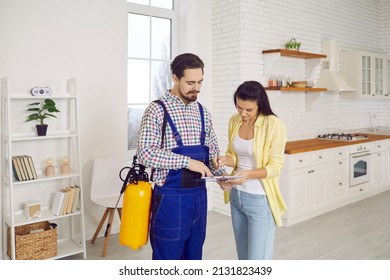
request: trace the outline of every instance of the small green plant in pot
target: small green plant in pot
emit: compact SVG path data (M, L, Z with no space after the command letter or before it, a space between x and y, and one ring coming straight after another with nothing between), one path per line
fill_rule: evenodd
M301 45L301 43L296 41L296 39L295 38L291 38L286 44L285 42L285 48L288 50L292 50L299 51L299 49Z
M60 112L56 107L56 103L51 99L44 99L43 101L31 103L26 106L30 107L26 110L29 112L34 112L31 114L27 116L26 122L33 121L37 121L40 123L36 125L37 131L38 136L45 136L47 131L47 124L43 123L46 118L52 117L56 118L57 117L53 114Z

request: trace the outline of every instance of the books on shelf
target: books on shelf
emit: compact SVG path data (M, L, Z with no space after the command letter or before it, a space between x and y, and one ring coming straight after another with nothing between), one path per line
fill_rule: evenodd
M61 211L62 209L62 205L64 204L65 196L66 198L66 193L64 190L60 190L55 193L53 204L51 210L52 214L57 215L55 216L59 216L63 213Z
M15 179L15 180L20 181L22 180L21 168L19 167L19 163L17 159L18 158L12 157L12 167Z
M31 156L25 155L25 156L27 159L29 163L30 168L31 166L33 178L36 179L38 178L36 170Z
M66 213L64 214L68 214L72 212L73 203L74 203L75 192L75 188L72 186L68 188L68 194L69 198L67 203L66 208L64 212Z
M73 203L71 213L76 212L81 210L80 207L80 187L76 185L74 186L75 192L74 202Z
M63 189L56 192L51 210L52 214L59 216L76 212L80 210L80 189L78 186L74 185L75 186L70 186L66 187Z
M22 155L20 156L13 156L12 159L12 167L14 176L16 181L23 181L36 179L38 178L36 170L32 159L31 156L26 155Z

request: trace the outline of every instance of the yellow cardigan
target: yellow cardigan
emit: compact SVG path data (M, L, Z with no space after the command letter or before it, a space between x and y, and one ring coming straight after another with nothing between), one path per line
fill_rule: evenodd
M260 180L265 190L268 200L275 222L278 227L282 227L282 215L286 212L287 207L279 189L279 180L281 172L285 162L284 157L285 147L287 140L287 129L284 123L279 119L273 115L267 116L259 115L254 125L253 153L255 156L257 170L263 166L267 171L267 177ZM241 116L237 113L230 118L229 122L228 139L229 141L226 155L230 155L234 160L234 164L233 173L237 166L237 156L232 146L234 138L237 134L242 122Z

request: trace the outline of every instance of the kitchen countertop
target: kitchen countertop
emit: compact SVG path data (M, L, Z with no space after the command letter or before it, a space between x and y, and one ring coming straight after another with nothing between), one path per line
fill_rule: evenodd
M364 133L369 138L360 140L352 141L342 141L336 140L322 139L316 138L303 140L293 141L287 142L285 150L285 154L293 154L318 150L339 147L364 143L381 140L390 139L390 135L370 134Z

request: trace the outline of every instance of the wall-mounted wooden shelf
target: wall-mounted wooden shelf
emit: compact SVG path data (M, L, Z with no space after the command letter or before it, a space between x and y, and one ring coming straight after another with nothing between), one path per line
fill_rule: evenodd
M328 56L321 54L310 53L304 52L296 51L284 49L273 49L271 50L263 50L262 52L263 54L278 53L281 55L279 56L285 56L301 58L308 59L325 58Z
M312 92L320 92L327 91L327 88L308 88L290 87L267 87L264 89L269 90L287 91L295 91Z

